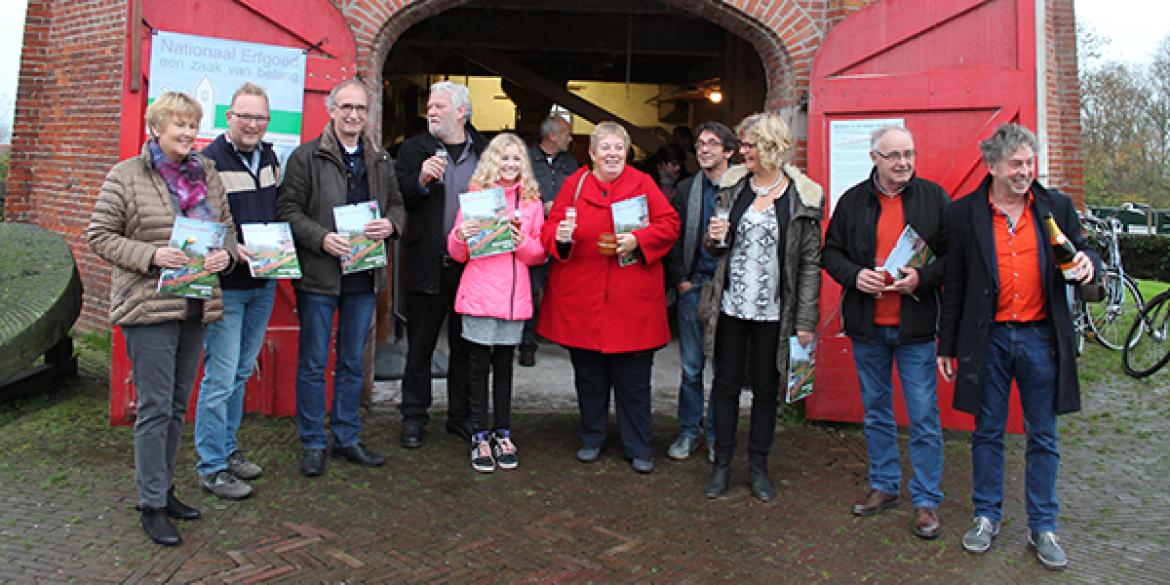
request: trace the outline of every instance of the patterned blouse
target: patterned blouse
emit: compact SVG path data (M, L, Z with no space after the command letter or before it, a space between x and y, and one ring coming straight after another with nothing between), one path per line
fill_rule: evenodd
M735 240L728 261L728 285L722 298L721 313L744 320L759 321L779 321L779 302L777 292L781 277L778 255L779 235L775 206L770 206L764 211L758 211L749 205L736 227Z

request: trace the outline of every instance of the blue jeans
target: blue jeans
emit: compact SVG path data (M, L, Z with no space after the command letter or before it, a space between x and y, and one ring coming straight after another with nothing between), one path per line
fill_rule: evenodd
M324 373L326 368L335 312L338 321L332 407L330 421L335 446L348 447L359 442L360 426L359 410L363 383L365 348L376 305L376 295L372 293L346 293L339 296L325 295L297 290L297 309L300 322L299 347L296 381L297 412L296 419L299 436L305 449L321 449L327 446L324 422L326 396Z
M678 322L678 344L680 353L681 371L678 405L678 415L681 435L698 437L701 431L700 423L704 408L704 375L705 357L703 351L703 324L698 315L700 291L704 280L692 281L694 286L685 293L678 296L677 306ZM714 445L713 402L708 402L707 413L707 433L708 445Z
M972 440L973 501L975 515L987 517L997 523L1001 520L1004 485L1004 437L1013 377L1019 389L1027 439L1025 482L1026 507L1029 528L1033 531L1056 531L1059 508L1056 492L1059 459L1054 401L1057 371L1053 334L1046 323L1032 326L1015 327L999 324L993 325L989 338L980 407Z
M237 448L237 434L242 418L246 382L252 374L265 334L275 297L276 281L271 280L262 287L251 289L224 289L223 294L223 319L208 325L204 339L204 373L199 392L194 430L194 442L199 459L197 470L200 476L228 469L227 459Z
M865 413L864 425L869 463L868 474L870 487L888 494L899 494L901 490L901 468L898 443L898 435L893 409L892 362L896 361L909 423L909 452L913 476L908 486L914 508L937 508L944 498L940 485L944 457L937 396L936 345L934 341L899 344L899 327L875 326L873 338L869 340L853 339L852 345Z

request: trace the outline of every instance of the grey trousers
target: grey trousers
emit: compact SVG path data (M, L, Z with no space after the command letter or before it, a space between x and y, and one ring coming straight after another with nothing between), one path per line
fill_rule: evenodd
M167 493L171 487L176 456L183 429L185 413L199 363L204 329L199 315L182 320L149 325L123 326L137 397L137 416L135 426L135 472L140 507L165 508Z

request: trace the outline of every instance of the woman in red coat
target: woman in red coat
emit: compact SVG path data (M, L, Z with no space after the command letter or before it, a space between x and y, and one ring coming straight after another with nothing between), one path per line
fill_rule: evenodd
M651 177L626 165L630 137L624 128L613 122L599 123L590 138L590 154L594 169L583 168L565 180L542 231L542 241L552 260L536 332L570 350L581 419L581 445L576 458L585 463L598 459L607 435L610 388L614 395L624 456L631 461L635 471L646 474L653 470L650 441L650 378L654 351L670 342L662 261L679 234L678 216ZM602 236L616 234L607 247L601 242Z

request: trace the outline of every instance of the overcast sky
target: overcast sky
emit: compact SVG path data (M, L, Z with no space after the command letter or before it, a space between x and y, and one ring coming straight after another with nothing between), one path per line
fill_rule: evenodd
M1104 58L1142 63L1148 61L1160 42L1170 33L1170 0L1076 0L1077 22L1090 26L1097 34L1110 38L1111 42L1105 47ZM0 19L0 123L10 127L13 113L25 16L26 0L0 0L0 6L7 16Z

